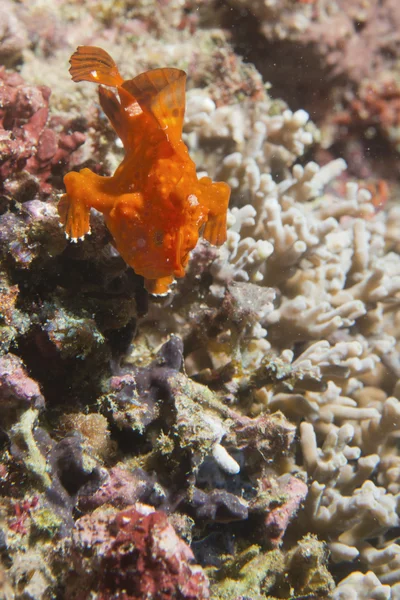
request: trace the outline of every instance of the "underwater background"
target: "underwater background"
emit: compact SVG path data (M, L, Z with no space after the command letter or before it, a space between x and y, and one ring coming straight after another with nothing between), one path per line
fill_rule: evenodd
M0 600L127 600L400 599L400 356L400 186L400 3L396 0L0 0ZM125 80L162 66L187 72L186 109L182 136L200 176L227 183L231 189L226 243L218 247L201 238L191 253L184 277L179 277L166 295L154 296L119 254L101 213L91 211L91 236L72 244L63 233L57 208L67 173L89 167L96 175L111 176L124 159L124 148L101 108L95 84L70 80L69 57L80 45L99 46L112 56Z

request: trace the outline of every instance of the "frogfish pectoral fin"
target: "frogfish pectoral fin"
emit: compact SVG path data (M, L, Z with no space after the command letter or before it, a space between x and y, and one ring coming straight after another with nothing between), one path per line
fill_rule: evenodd
M109 86L116 87L120 86L124 82L114 61L108 53L99 47L93 46L79 46L70 59L70 74L74 82L84 81L88 81Z
M80 203L74 202L68 194L63 194L58 204L58 211L61 223L64 227L65 233L67 238L75 242L79 239L83 239L90 231L89 215L89 211L85 206Z
M202 236L213 245L219 246L223 244L226 240L227 233L226 232L227 212L230 194L230 188L226 183L222 182L213 183L208 177L204 177L199 182L203 188L202 198L205 206L209 209L208 218L203 230Z
M166 295L170 291L169 288L171 284L172 284L174 280L174 276L170 275L172 276L168 276L156 279L146 279L145 277L144 283L145 289L150 293L154 295Z
M74 172L70 172L64 178L64 182L68 193L63 194L58 204L58 210L61 224L64 225L66 237L74 241L85 238L83 237L90 232L90 207L86 204L82 196L77 190L81 189L81 174Z
M204 227L202 235L203 238L213 245L218 246L222 245L226 240L227 235L226 230L226 215L217 215L209 217L209 218Z

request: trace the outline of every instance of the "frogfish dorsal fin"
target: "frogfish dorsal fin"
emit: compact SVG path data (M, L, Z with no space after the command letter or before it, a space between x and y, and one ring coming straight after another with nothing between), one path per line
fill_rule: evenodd
M100 84L107 85L114 87L118 87L122 84L123 80L113 59L105 50L95 46L79 46L70 59L70 74L74 82L84 81L88 81Z
M173 68L160 68L145 72L137 76L133 79L124 82L122 87L126 89L137 101L143 110L151 114L156 120L158 124L165 132L167 137L173 146L179 143L181 140L185 107L185 96L186 74L184 71Z

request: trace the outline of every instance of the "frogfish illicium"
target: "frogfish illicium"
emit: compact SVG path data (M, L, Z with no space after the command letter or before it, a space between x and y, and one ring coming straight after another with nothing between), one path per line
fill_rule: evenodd
M140 275L144 276L146 289L153 294L165 294L174 279L184 276L190 253L196 245L200 234L213 245L220 245L226 240L226 222L230 191L229 186L224 182L213 183L209 177L197 177L195 165L182 138L182 133L185 105L186 72L173 68L160 68L148 71L128 80L123 80L112 58L101 48L81 45L72 56L70 72L74 82L88 81L116 88L119 96L107 88L99 86L100 104L124 146L126 156L111 177L99 176L87 168L77 172L69 172L64 179L66 190L59 203L58 210L67 237L74 241L81 239L90 231L90 209L94 208L102 213L115 245L123 259Z

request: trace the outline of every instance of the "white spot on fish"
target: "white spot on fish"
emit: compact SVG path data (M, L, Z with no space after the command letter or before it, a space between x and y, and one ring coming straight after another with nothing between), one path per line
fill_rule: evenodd
M138 115L142 113L143 112L141 108L137 102L132 102L131 104L124 108L125 112L127 112L130 117L133 117Z
M198 199L194 194L190 194L187 198L190 206L195 206L199 205L199 203Z

